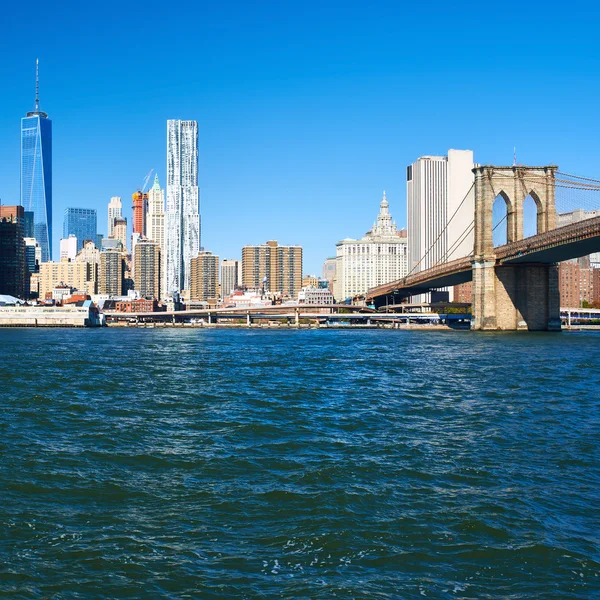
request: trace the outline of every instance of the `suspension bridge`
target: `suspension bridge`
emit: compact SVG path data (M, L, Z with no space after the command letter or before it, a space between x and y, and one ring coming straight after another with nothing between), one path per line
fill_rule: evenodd
M558 262L600 252L600 181L561 172L553 165L539 167L516 165L511 167L487 165L473 168L474 182L460 204L426 252L404 278L369 290L365 298L377 307L396 303L402 299L434 290L472 281L472 328L478 330L561 330ZM435 264L423 270L419 269L444 235L464 203L473 202L474 213L473 218ZM530 198L535 207L535 234L525 237L525 207ZM587 218L558 227L558 216L582 208ZM474 250L470 255L452 259L453 252L471 236ZM495 203L501 198L506 208L504 217L494 223ZM504 224L506 229L505 243L494 244L495 233Z

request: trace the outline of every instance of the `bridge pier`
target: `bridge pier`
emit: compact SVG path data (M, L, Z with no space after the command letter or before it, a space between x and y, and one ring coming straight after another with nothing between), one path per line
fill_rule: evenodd
M473 261L473 298L472 309L473 315L472 330L506 330L561 331L560 311L560 302L557 265L521 263L495 266L493 261Z

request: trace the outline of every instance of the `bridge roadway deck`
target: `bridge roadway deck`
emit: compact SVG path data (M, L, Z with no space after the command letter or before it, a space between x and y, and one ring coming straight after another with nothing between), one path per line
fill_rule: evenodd
M210 317L221 318L232 318L245 319L249 314L251 318L295 318L298 311L299 318L310 318L314 315L321 317L330 317L336 311L343 310L358 313L373 314L376 310L361 306L341 304L328 305L278 305L247 308L232 307L226 308L214 308L177 311L143 312L108 312L104 313L109 320L117 320L154 319L160 320L176 318L178 319ZM346 317L350 314L340 314L340 316ZM326 310L329 312L315 312Z
M495 248L496 264L540 263L549 264L580 257L600 250L600 217L595 217L572 224ZM402 279L368 290L366 296L367 301L393 294L401 298L427 292L433 289L448 287L471 281L473 256L469 255L419 272Z

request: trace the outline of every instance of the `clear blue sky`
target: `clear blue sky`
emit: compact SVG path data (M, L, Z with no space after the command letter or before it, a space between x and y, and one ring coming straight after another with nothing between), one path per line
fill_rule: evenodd
M40 57L41 107L53 119L54 167L54 247L56 252L65 206L97 207L100 233L106 233L106 204L112 195L121 195L130 217L130 197L152 167L165 183L166 120L172 117L199 121L199 163L203 246L224 258L239 258L242 246L272 239L305 247L305 272L319 272L323 259L335 254L335 242L346 237L361 237L374 221L383 189L387 190L390 208L399 225L405 225L405 166L423 154L444 154L448 148L473 149L477 163L511 164L514 145L522 164L556 163L567 172L599 177L599 10L594 3L525 3L270 1L246 2L50 2L4 3L0 23L0 197L5 205L19 202L19 119L33 107L35 59Z

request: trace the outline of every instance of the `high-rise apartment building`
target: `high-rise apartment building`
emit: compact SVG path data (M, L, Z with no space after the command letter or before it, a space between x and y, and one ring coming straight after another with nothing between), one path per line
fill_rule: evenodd
M218 275L219 257L209 252L203 251L191 260L190 300L197 301L216 302L219 296L218 287Z
M132 195L132 233L137 233L144 238L146 235L146 218L148 203L148 194L141 192L139 190Z
M135 288L143 298L153 298L157 300L161 298L161 281L162 277L161 254L160 246L155 242L141 240L136 243L134 251L134 280Z
M112 197L108 205L108 218L107 237L113 240L114 236L114 229L115 219L122 217L122 202L120 197Z
M24 234L24 210L22 206L0 206L0 293L21 298L28 297L27 275Z
M70 207L65 209L64 213L63 228L63 238L65 239L72 235L77 238L77 251L81 250L85 241L93 241L95 244L97 237L97 212L95 209L79 208L72 208Z
M389 211L389 204L384 190L377 220L362 239L344 239L336 244L337 255L336 260L334 294L336 300L340 301L366 293L368 289L399 279L407 274L407 245L406 232L402 230L398 231Z
M36 61L36 95L34 111L27 112L25 117L21 119L21 159L20 184L21 204L27 212L33 213L33 234L26 237L35 237L42 250L42 261L51 261L52 250L51 246L52 242L52 123L47 114L39 109L39 90L38 61Z
M285 297L297 298L298 293L302 287L302 246L279 246L277 241L269 241L265 244L257 246L245 246L242 251L242 284L249 288L262 289L267 292L278 293Z
M451 149L446 156L423 156L407 168L407 218L408 240L408 273L415 273L445 262L466 256L473 252L474 238L471 226L474 213L474 197L473 152L469 150L455 150Z
M91 295L98 292L97 283L97 265L89 265L88 263L72 261L62 260L59 262L48 262L40 264L39 285L39 297L43 300L52 297L52 293L53 289L60 285L65 285L87 293Z
M108 250L101 253L100 258L100 262L98 286L98 293L113 296L122 296L125 284L125 271L126 267L122 252L115 250Z
M116 217L114 223L113 234L113 238L121 243L123 248L126 249L127 247L127 219L123 217Z
M200 225L198 183L198 126L196 121L167 120L167 192L165 221L166 255L166 293L170 295L185 289L189 290L191 271L191 260L197 256L200 249Z
M239 283L238 277L239 269L239 260L225 259L221 263L221 296L224 297L229 295L232 291L238 287Z
M334 286L334 282L336 278L337 261L337 257L328 257L324 262L322 268L322 279L327 281L329 285L329 289L333 292Z

